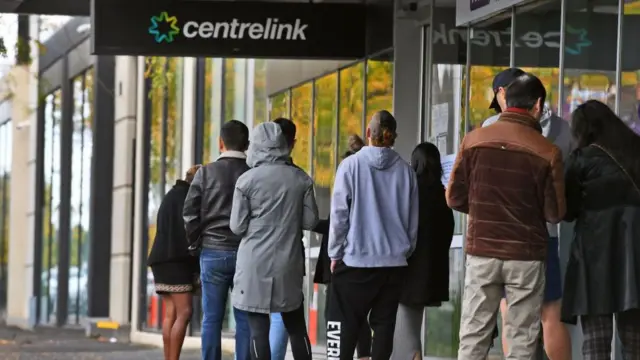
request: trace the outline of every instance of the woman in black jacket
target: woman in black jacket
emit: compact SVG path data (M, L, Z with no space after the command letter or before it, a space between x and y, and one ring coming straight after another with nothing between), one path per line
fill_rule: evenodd
M571 155L566 165L565 187L567 204L566 222L576 220L565 279L562 309L562 321L575 324L579 316L584 338L582 351L585 360L610 359L615 316L618 336L622 344L623 359L640 359L640 137L627 127L606 104L593 100L589 100L577 108L572 115L572 132L577 149Z
M329 299L331 275L330 265L331 261L328 255L329 221L329 217L325 220L320 220L313 231L322 235L322 239L314 276L314 283L327 285L326 299ZM370 326L368 322L363 325L359 335L357 349L357 355L358 359L362 360L370 358L371 354L372 335ZM356 153L364 146L364 142L358 135L351 135L348 142L349 150L343 155L343 159ZM325 319L328 312L328 306L325 307Z
M185 180L177 180L174 186L165 195L160 205L157 216L155 239L147 263L151 268L153 274L156 293L161 296L165 309L162 326L164 353L164 360L179 360L182 346L191 317L192 311L192 297L198 280L198 259L190 255L188 251L188 243L182 214L185 200L191 183L200 165L188 169Z
M442 178L443 173L439 151L435 145L427 141L415 147L411 157L411 166L417 172L419 195L419 227L416 248L408 261L408 267L398 309L392 359L403 360L422 358L421 330L424 308L429 306L436 307L449 300L449 252L454 230L453 211L447 206Z

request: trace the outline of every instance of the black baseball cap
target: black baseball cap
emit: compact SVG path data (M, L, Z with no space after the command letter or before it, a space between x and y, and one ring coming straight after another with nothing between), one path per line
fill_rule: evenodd
M495 76L493 81L492 88L494 93L494 97L489 107L489 108L501 113L501 109L497 100L497 94L500 87L506 87L526 72L518 68L509 68L499 73Z

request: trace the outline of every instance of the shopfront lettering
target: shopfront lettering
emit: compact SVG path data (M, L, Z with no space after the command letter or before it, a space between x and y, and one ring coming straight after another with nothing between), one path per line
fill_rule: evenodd
M543 47L552 48L560 48L560 41L561 35L560 31L548 31L543 33L535 31L529 31L516 37L515 42L515 47L526 47L535 49ZM471 44L483 47L509 47L511 43L511 28L507 28L500 30L494 30L474 29L472 33ZM447 29L445 23L434 26L433 39L434 44L449 45L454 45L458 43L467 43L467 33L466 29L454 28Z
M242 39L247 37L253 40L306 40L305 31L309 25L302 23L301 19L297 19L292 23L280 23L278 18L268 18L264 23L250 22L241 22L235 19L229 22L203 22L189 21L185 23L182 32L185 37L190 38L200 37L203 38L226 39Z

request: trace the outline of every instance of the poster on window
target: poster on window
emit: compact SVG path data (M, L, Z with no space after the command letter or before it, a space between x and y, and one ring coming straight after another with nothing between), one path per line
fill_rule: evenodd
M449 154L451 155L442 156L441 159L441 163L443 171L442 184L446 187L448 184L453 167L455 161L456 155L457 154Z

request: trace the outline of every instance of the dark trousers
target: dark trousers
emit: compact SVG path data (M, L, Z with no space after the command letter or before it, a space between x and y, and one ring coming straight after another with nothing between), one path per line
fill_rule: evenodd
M369 324L368 318L366 318L361 328L357 341L357 358L371 357L372 336L372 332L371 328ZM331 286L327 285L327 289L326 298L329 299L331 298ZM329 306L325 306L325 319L329 319Z
M373 333L371 356L373 360L388 360L392 354L396 317L405 267L383 268L353 268L340 263L333 272L327 320L327 359L352 360L363 326L366 322L367 316Z
M282 319L289 336L293 356L295 360L312 360L312 355L310 341L308 337L305 320L303 304L301 304L299 308L293 311L281 313ZM271 360L271 352L269 340L270 318L270 314L255 313L249 312L248 319L251 335L251 360Z
M613 315L596 315L594 316L581 316L580 319L584 339L582 348L584 360L598 360L611 359L611 349L613 334ZM615 315L619 338L622 344L622 354L624 359L640 359L640 310L630 310Z

